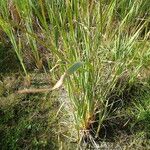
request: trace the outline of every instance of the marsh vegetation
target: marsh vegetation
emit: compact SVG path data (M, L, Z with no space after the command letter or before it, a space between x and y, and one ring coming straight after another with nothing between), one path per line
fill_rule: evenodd
M149 0L109 0L25 0L1 0L0 5L0 109L0 148L5 149L88 149L150 149L150 4Z

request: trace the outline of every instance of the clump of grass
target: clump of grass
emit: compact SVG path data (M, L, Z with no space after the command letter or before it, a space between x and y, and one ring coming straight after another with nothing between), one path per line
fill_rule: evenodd
M110 111L110 102L108 96L116 89L116 95L120 95L127 86L125 85L132 85L137 77L142 76L140 71L147 67L149 63L149 43L148 41L150 32L149 31L149 16L146 14L149 13L149 4L148 0L132 1L123 0L118 2L117 0L105 1L89 1L83 0L79 1L75 0L71 1L47 1L49 0L35 2L30 0L24 0L21 2L18 0L14 0L11 5L13 9L9 12L8 6L9 2L2 1L1 5L2 11L0 19L0 25L9 38L15 51L26 76L28 77L28 73L27 68L24 62L24 54L28 54L26 48L29 48L30 55L39 71L42 68L47 71L43 64L42 52L40 52L39 45L44 47L48 69L54 71L50 71L50 74L55 81L65 72L70 65L80 61L84 62L83 66L76 72L72 75L68 77L65 85L71 102L74 119L73 123L78 133L78 137L76 137L80 143L85 136L93 141L98 137L104 122L111 116ZM93 122L97 122L97 126L92 135L90 135L91 126ZM116 88L119 79L127 77L129 79L122 83ZM56 70L55 66L58 66Z
M144 135L148 137L150 136L149 134L150 128L149 123L150 119L149 116L150 112L149 110L150 104L149 106L150 102L150 93L149 95L150 88L149 84L146 85L141 88L141 90L139 90L138 89L137 96L134 103L133 104L134 108L133 106L133 112L132 110L135 120L133 124L133 129L135 126L135 129L138 128L138 130L141 129Z

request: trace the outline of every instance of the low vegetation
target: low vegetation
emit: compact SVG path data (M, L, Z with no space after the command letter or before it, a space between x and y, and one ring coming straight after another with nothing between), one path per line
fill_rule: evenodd
M130 149L149 149L150 141L150 41L150 5L149 0L124 0L120 1L116 0L87 0L51 0L8 0L2 0L0 4L0 99L0 131L2 139L0 142L1 149L77 149L87 149L94 148L115 149L119 148Z

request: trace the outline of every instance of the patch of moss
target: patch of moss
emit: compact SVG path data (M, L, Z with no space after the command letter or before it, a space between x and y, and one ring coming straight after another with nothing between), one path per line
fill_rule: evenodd
M7 90L7 94L2 94L0 98L0 133L1 137L0 144L1 149L7 149L11 150L18 149L58 149L57 144L58 146L57 139L57 133L56 135L58 121L56 117L55 117L59 106L54 106L54 104L57 99L53 98L53 94L27 94L21 95L15 94L15 84L18 84L19 81L15 80L17 82L12 82L14 78L10 78L12 79L12 81L4 79L9 77L3 77L3 81L5 90Z

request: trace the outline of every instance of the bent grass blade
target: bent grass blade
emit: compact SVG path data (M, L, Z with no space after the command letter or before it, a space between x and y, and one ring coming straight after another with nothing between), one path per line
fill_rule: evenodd
M72 74L80 68L83 64L82 62L77 62L75 63L64 73L53 87L54 88L50 88L36 89L25 89L17 91L17 93L21 94L28 93L39 93L52 91L58 89L63 85L64 81L64 80L67 76Z

